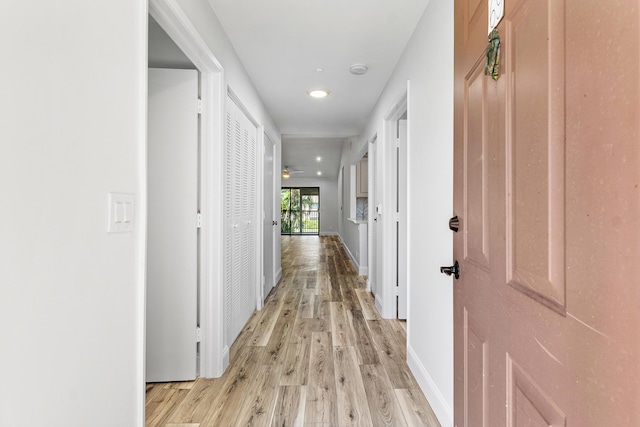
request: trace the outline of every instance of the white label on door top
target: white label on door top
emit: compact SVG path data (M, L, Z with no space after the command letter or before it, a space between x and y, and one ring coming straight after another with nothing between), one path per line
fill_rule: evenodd
M504 15L504 4L505 0L488 0L488 35L495 29L502 19Z

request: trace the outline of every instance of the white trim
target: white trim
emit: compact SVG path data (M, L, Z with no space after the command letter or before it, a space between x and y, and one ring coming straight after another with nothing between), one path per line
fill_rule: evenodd
M257 130L262 127L262 134L264 134L264 126L260 125L258 122L250 112L250 111L244 104L241 99L229 85L227 85L227 95L245 115Z
M136 416L136 425L140 427L145 426L145 414L146 398L145 394L146 372L146 298L147 218L147 120L148 82L148 11L146 2L139 2L141 22L139 22L140 32L136 40L139 60L138 65L139 72L138 77L139 85L138 104L137 108L139 123L136 152L137 152L136 167L137 172L136 181L136 225L134 233L135 260L136 310L137 314L136 325L136 352L137 356L135 370L138 387L136 401L134 405Z
M402 115L407 111L407 106L408 96L407 92L404 92L388 113L385 117L384 121L395 121L399 120Z
M359 271L360 267L358 262L349 249L348 244L347 246L343 239L339 234L339 239L350 258L352 263L357 271Z
M377 287L382 297L380 303L382 307L380 313L382 317L388 319L397 317L396 279L397 275L397 230L394 212L396 204L397 190L396 156L397 122L408 109L408 93L404 92L389 111L382 122L382 140L376 140L381 144L377 146L376 155L381 156L382 172L378 175L381 179L375 184L381 188L381 200L376 202L383 205L383 214L379 216L378 221L382 221L382 225L379 230L381 233L376 237L382 240L382 254L378 254L378 259L382 261L381 277L376 277Z
M376 310L377 308L378 313L382 313L382 298L380 294L376 293L374 298L375 304Z
M225 359L223 348L224 338L222 256L223 252L222 203L215 203L223 198L224 120L224 98L226 94L223 69L211 50L190 21L176 0L149 0L149 13L198 69L201 74L201 95L203 106L201 125L201 209L204 215L204 221L201 231L200 254L200 273L199 277L200 289L200 317L199 321L202 333L202 341L200 346L199 365L200 376L208 378L221 376L228 363L228 354Z
M363 275L364 276L368 275L368 266L360 266L356 259L353 255L344 241L341 235L335 232L328 232L326 233L322 233L319 235L331 235L338 236L342 244L350 258L352 263L359 275ZM367 283L369 287L368 278Z
M153 17L193 64L197 67L200 72L220 72L223 68L195 27L179 5L177 0L149 0L149 14Z
M276 215L276 206L280 206L280 188L277 184L277 178L279 175L279 168L277 167L276 160L277 155L276 150L277 146L276 141L265 129L264 133L266 138L272 145L273 153L272 176L272 189L271 212L273 220L277 219L278 223L277 226L280 222L280 214ZM277 241L280 237L280 227L272 226L272 237L271 260L272 265L271 269L272 273L272 290L277 284L279 279L276 274L276 249ZM281 268L280 270L280 277L281 275ZM267 294L263 296L266 298Z
M278 285L279 282L282 277L282 268L279 268L274 277L274 287Z
M319 235L322 236L339 236L339 233L335 231L330 231L332 232L319 232ZM341 240L342 242L342 239Z
M442 427L453 427L453 409L447 403L447 401L426 369L411 346L407 346L407 363L440 423Z
M376 275L376 261L374 258L374 250L377 255L377 247L372 249L371 242L373 242L373 236L375 224L373 219L375 215L371 214L368 217L367 242L368 248L367 261L368 267L371 266L376 283L376 288L379 279ZM374 178L375 163L377 159L371 155L374 149L373 144L377 143L377 132L367 143L367 151L369 154L368 181L368 185L369 203L374 198L372 189ZM371 280L371 276L369 273L367 280L367 291L371 293L373 289ZM375 208L371 202L369 204L370 212L374 212ZM377 146L375 148L377 151Z
M411 144L412 139L411 136L411 93L410 80L407 80L407 138L406 145L407 159L408 159L406 167L407 181L407 195L412 194L411 167ZM411 249L412 233L407 231L407 250L406 254L407 272L407 302L411 301L411 276L409 273L411 270L411 262L412 256ZM407 230L412 230L411 211L411 197L407 196L406 204L407 222ZM411 320L411 304L407 303L407 325ZM407 328L407 343L410 344L412 342L410 338L412 334L408 331L412 328Z
M223 204L218 201L223 200L224 188L223 180L224 164L224 73L221 69L219 73L201 73L201 84L204 101L203 110L211 120L202 119L202 142L201 155L203 159L201 185L201 208L210 214L205 216L201 233L201 259L200 264L201 282L201 328L203 328L203 341L200 348L200 375L205 378L220 377L228 365L222 354L224 339L223 235Z
M222 358L224 362L225 366L228 366L230 357L230 347L229 345L225 345L222 352Z
M264 274L264 219L263 215L264 209L264 174L265 148L265 127L262 125L256 127L256 145L257 163L256 180L258 180L257 215L258 213L257 228L257 236L259 244L256 247L257 258L256 287L256 310L261 311L263 307L263 302L266 295L263 295L264 291L264 284L263 280Z

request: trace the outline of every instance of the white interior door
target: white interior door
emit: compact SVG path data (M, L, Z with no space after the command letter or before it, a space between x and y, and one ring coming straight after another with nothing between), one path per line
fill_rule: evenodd
M264 213L263 236L263 264L264 268L263 299L265 298L274 286L274 247L273 249L275 220L274 219L274 187L273 183L274 177L274 146L272 142L265 133L264 144L264 186L263 209Z
M407 120L398 120L398 127L397 168L397 206L398 210L397 235L397 254L398 300L397 313L398 319L407 319L408 292L407 285L407 189L408 164L407 153Z
M196 348L195 332L197 324L197 230L196 226L198 141L197 120L198 76L196 70L149 69L148 122L148 201L146 363L146 381L151 382L182 381L196 379Z
M380 298L381 261L378 254L382 254L379 229L380 225L378 219L377 205L379 199L377 195L377 187L378 179L377 175L378 167L378 152L377 141L374 140L370 146L369 155L369 161L372 165L369 169L370 176L369 183L369 204L368 208L371 221L371 235L369 248L370 252L369 267L369 276L371 291L376 299Z
M230 346L238 335L256 308L257 279L260 262L259 253L259 239L257 223L259 216L257 176L257 128L231 98L227 97L226 107L225 188L225 272L225 322L227 333L226 343Z

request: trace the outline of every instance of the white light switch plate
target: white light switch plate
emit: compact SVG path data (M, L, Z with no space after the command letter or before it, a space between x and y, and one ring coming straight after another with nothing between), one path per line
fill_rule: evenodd
M135 208L135 196L132 194L112 193L108 193L108 220L107 233L133 232Z

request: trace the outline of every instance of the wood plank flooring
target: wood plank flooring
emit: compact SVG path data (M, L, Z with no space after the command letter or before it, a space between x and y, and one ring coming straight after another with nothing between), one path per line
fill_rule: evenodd
M230 353L230 364L223 376L217 379L198 379L194 382L148 384L146 395L146 425L150 427L289 426L416 426L440 427L439 423L406 364L406 323L398 321L381 319L374 306L373 296L366 291L365 278L357 275L339 239L332 236L282 236L283 277L267 298L263 311L254 313L232 347Z

